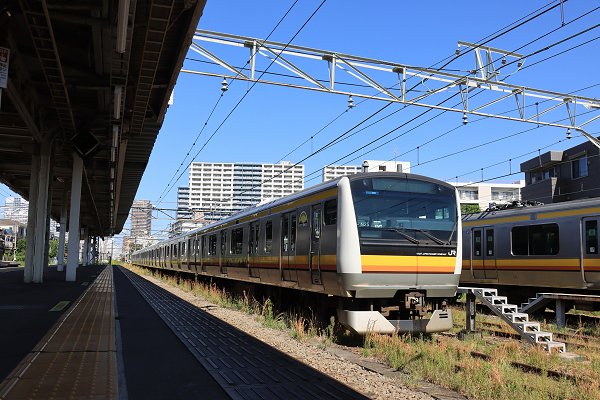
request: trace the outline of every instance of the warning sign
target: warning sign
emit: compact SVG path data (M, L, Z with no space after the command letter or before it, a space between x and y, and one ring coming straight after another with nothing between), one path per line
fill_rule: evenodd
M7 88L8 77L9 61L9 56L10 52L8 48L0 47L0 88Z

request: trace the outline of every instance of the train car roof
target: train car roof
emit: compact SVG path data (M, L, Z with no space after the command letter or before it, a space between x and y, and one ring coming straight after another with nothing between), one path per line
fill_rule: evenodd
M479 220L483 220L513 216L525 215L541 213L556 212L589 208L597 208L596 213L600 213L600 198L590 198L586 199L582 199L555 203L521 206L513 208L498 210L487 210L482 212L463 215L462 222L471 222Z
M218 226L232 222L237 220L287 203L337 186L339 181L346 177L351 181L367 178L382 177L401 177L405 179L414 179L437 184L453 189L456 189L453 185L437 179L417 174L380 171L382 172L376 172L360 173L337 178L324 182L282 198L275 199L269 202L253 207L245 209L224 219L217 221L205 226L188 231L172 238L166 239L160 242L144 248L138 251L144 251L152 249L173 241L177 241L184 237L200 232L211 229Z

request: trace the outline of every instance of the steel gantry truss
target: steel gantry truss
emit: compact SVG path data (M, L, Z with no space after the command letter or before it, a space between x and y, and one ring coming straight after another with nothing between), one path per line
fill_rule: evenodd
M476 65L462 74L351 55L247 37L202 30L197 30L189 49L206 59L203 70L181 69L186 73L304 89L397 103L459 113L463 113L463 123L467 123L470 115L522 122L567 129L568 138L572 129L579 132L600 148L600 142L584 130L586 126L600 118L600 99L586 97L506 83L504 79L520 69L525 59L521 54L459 41L457 52L473 52ZM273 64L283 68L285 73L265 72ZM225 55L217 56L218 51L236 59L240 66L225 60ZM459 101L451 105L444 104L455 96ZM267 62L262 71L259 64ZM226 51L225 48L232 48L239 51ZM510 68L513 73L503 73ZM239 50L243 51L241 59Z

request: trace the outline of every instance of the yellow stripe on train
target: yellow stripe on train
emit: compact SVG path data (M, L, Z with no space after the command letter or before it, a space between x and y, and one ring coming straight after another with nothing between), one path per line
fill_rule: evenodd
M395 256L373 255L361 255L362 272L390 272L413 273L454 273L456 262L456 257L415 256Z

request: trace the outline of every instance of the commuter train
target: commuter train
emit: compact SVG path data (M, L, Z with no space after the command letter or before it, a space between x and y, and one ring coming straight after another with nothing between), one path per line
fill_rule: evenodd
M220 221L135 252L131 263L147 267L164 269L320 293L336 301L338 321L360 334L369 331L388 333L397 331L432 332L447 330L452 327L452 319L444 300L452 298L456 293L461 267L461 225L459 204L455 188L447 183L418 175L390 172L354 174L329 181L289 196L246 210Z
M463 233L463 262L460 282L462 286L472 286L477 285L503 287L505 295L511 293L525 297L540 290L559 292L563 291L585 293L600 289L600 260L598 230L600 219L600 199L586 199L543 205L526 206L510 209L469 214L462 217Z

